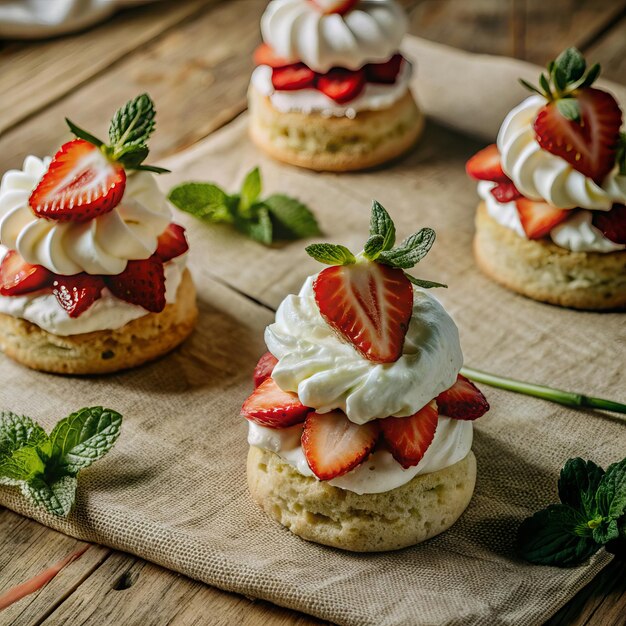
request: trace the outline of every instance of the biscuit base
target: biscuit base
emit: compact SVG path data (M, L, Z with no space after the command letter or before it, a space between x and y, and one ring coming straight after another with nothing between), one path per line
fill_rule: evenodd
M73 374L78 375L111 373L138 366L162 356L176 347L192 333L197 317L196 296L195 289L190 273L185 269L175 302L167 305L161 313L151 313L130 322L116 330L106 330L63 337L47 332L31 322L0 313L0 350L19 363L36 370L58 374Z
M476 482L476 459L471 451L464 459L451 466L439 471L416 476L408 483L385 493L361 495L335 487L311 477L304 476L273 452L251 446L248 454L247 471L249 488L252 497L268 516L281 524L303 539L352 552L377 552L401 549L424 541L446 530L459 518L470 502Z
M521 237L512 230L499 224L488 213L485 203L480 202L476 218L476 234L474 240L474 254L478 265L484 273L495 281L516 292L535 300L569 308L588 310L618 310L626 308L626 250L607 253L587 252L573 252L558 246L546 239L530 240Z
M376 111L360 111L353 120L347 117L325 117L319 113L279 112L272 104L270 99L251 86L249 93L250 125L250 136L258 147L277 160L312 170L342 172L372 168L399 157L411 149L421 135L424 125L424 118L410 91L402 98L387 109Z

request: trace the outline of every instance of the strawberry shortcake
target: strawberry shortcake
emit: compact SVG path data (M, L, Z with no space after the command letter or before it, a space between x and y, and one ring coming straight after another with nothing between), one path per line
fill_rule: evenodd
M407 19L401 6L394 0L271 0L262 18L261 27L264 42L255 53L255 67L249 91L251 137L260 148L281 161L316 170L345 171L372 167L397 157L411 148L421 133L424 121L409 88L413 65L400 54L399 47L407 29Z
M184 228L172 222L172 213L152 174L167 171L143 163L148 154L147 141L154 128L155 111L150 97L144 94L126 104L112 119L108 144L67 121L76 138L64 144L52 158L27 157L22 170L6 171L0 185L0 347L7 355L32 368L53 373L88 374L111 372L139 365L173 349L191 333L197 316L194 285L186 266L187 243Z
M255 389L241 409L249 428L248 482L252 497L267 514L304 539L352 551L382 551L402 548L425 540L449 528L468 506L475 486L476 461L472 451L473 422L490 408L484 396L471 382L459 374L463 360L457 327L442 305L425 290L439 285L404 273L426 255L434 240L434 231L425 228L394 248L395 226L382 206L374 203L370 237L363 251L356 256L343 246L327 244L310 245L306 252L329 267L306 280L299 294L288 296L277 309L275 322L266 328L265 338L269 351L260 359L254 374Z
M587 70L585 59L576 49L570 48L549 64L547 74L541 74L540 88L521 81L535 93L512 110L505 119L498 134L497 143L482 150L467 162L467 173L478 181L479 204L474 249L478 264L488 276L517 292L540 301L579 309L606 310L626 307L626 135L621 133L622 113L613 95L593 85L600 72L598 64Z

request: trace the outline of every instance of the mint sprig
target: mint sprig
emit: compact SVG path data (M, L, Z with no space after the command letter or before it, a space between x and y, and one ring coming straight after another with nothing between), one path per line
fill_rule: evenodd
M0 412L0 485L18 486L24 496L53 515L66 518L74 504L78 473L106 454L114 445L120 433L122 417L118 412L98 407L82 409L61 420L49 435L31 418L8 412Z
M317 221L309 208L298 200L283 194L275 194L261 200L262 188L262 179L259 169L255 168L247 174L239 193L230 195L215 184L202 182L187 182L174 187L169 194L169 200L178 208L208 223L225 223L231 225L240 232L254 240L265 245L269 245L277 241L285 241L311 237L321 234Z
M581 114L579 104L576 98L576 90L590 86L596 81L600 74L601 68L599 64L595 64L588 71L585 58L577 48L571 47L562 52L557 58L549 63L547 67L547 74L541 73L539 80L539 88L520 78L520 83L528 89L543 96L550 102L555 101L557 109L567 119L573 121L580 121Z
M532 563L565 567L578 565L584 562L604 546L611 551L623 550L626 545L626 459L612 465L605 471L594 463L580 458L574 458L567 461L561 472L558 484L560 504L553 504L524 520L518 531L518 547L521 555Z
M356 256L346 247L335 244L312 244L306 248L306 252L313 258L322 263L329 265L347 265L356 263L358 255L368 260L404 270L412 268L428 254L436 238L435 231L429 228L424 228L404 240L399 246L395 247L396 230L393 222L387 211L378 201L374 201L371 212L369 237L362 252ZM414 284L425 289L448 286L440 283L416 278L404 272L408 279Z
M142 164L150 152L147 143L155 128L155 119L156 113L153 101L148 94L141 94L116 111L109 127L109 145L66 118L66 122L74 135L98 147L109 160L119 163L127 169L147 171L160 174L170 172L163 168Z

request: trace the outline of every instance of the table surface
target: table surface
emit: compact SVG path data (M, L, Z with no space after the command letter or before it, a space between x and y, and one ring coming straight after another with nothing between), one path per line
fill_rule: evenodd
M231 121L246 108L246 90L251 66L251 53L260 40L258 25L265 0L180 0L127 10L99 27L78 34L41 43L0 42L0 172L20 165L26 153L51 154L64 137L63 116L75 117L84 127L98 129L116 107L132 94L148 91L159 104L159 131L151 142L153 160L183 150ZM266 603L217 590L127 554L96 545L89 546L0 508L0 607L5 592L32 579L78 552L83 553L62 568L49 583L41 588L45 575L32 581L32 593L0 613L0 624L19 626L46 624L117 625L266 624L270 626L322 623L312 618ZM471 0L402 0L411 16L411 33L471 51L514 56L544 65L566 46L576 45L603 68L603 76L626 84L626 0ZM613 562L548 623L553 626L567 624L623 625L626 612L626 562Z

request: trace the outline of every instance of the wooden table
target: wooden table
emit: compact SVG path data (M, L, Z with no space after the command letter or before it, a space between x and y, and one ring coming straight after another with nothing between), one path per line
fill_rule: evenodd
M63 116L68 116L101 135L111 112L132 95L148 90L159 106L159 129L151 143L152 160L180 151L225 125L245 109L252 50L260 40L258 22L266 2L262 0L171 0L165 3L128 10L105 24L83 33L40 43L0 42L0 172L20 166L25 154L51 154L64 138ZM317 620L269 604L216 590L127 554L94 545L60 571L49 584L0 613L0 625L104 625L281 624L318 624ZM543 65L568 45L575 45L604 66L603 76L626 83L626 0L403 0L411 16L411 33L472 51L517 56ZM0 594L26 581L81 549L85 545L0 507ZM548 623L552 624L590 624L623 626L626 621L626 563L614 562Z

